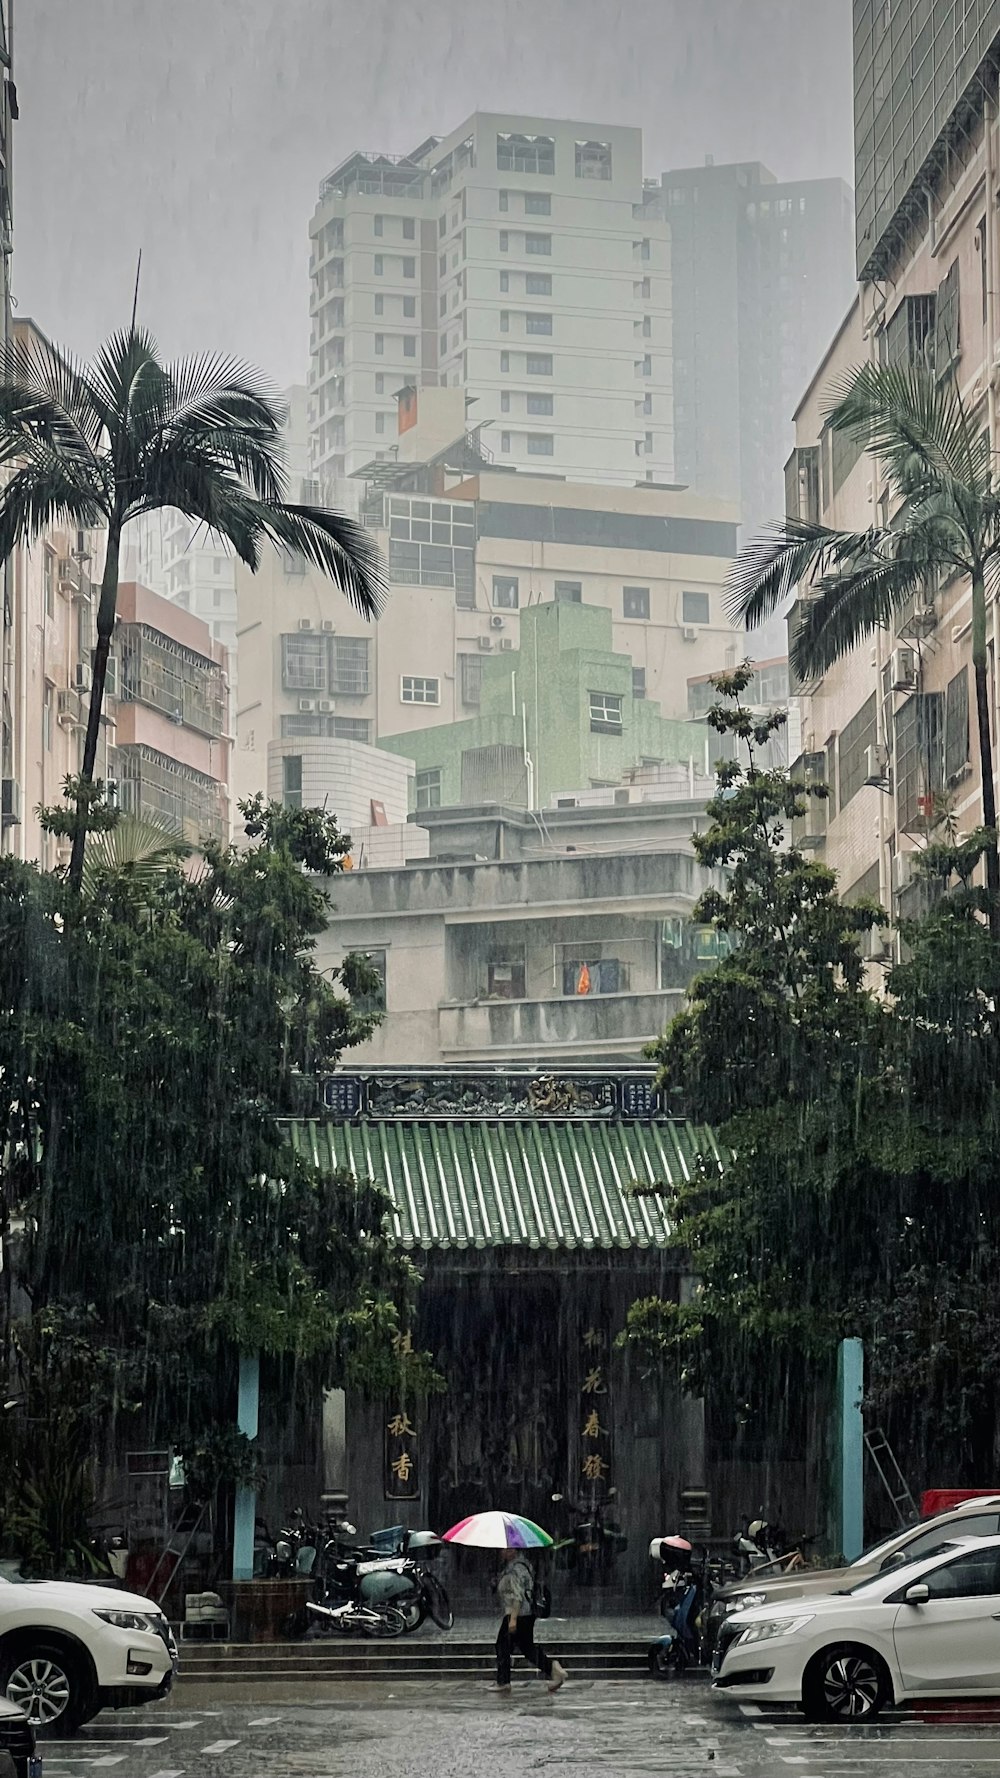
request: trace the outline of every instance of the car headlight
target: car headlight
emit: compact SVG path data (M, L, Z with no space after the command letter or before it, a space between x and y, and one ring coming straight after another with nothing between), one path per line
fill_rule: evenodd
M768 1620L748 1626L740 1632L738 1639L741 1646L795 1633L811 1623L815 1614L807 1614L792 1619Z
M767 1601L767 1597L764 1592L748 1593L737 1598L726 1602L726 1614L742 1610L756 1609L764 1605Z
M159 1634L158 1620L153 1616L134 1611L119 1609L94 1610L94 1615L113 1627L126 1631Z

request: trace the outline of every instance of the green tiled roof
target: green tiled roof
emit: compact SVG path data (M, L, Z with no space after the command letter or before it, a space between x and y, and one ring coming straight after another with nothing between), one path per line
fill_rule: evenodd
M391 1199L390 1226L397 1241L405 1248L662 1249L673 1243L662 1199L635 1195L633 1187L675 1182L691 1177L699 1153L722 1160L711 1131L680 1122L501 1119L431 1120L391 1118L338 1122L293 1119L287 1127L295 1148L323 1169L345 1168L384 1187Z

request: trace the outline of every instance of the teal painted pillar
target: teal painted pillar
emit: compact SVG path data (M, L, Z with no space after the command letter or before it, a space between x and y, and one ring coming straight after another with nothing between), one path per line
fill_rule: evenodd
M252 1579L253 1569L256 1494L252 1486L237 1487L234 1514L233 1581ZM241 1355L239 1368L238 1429L251 1440L258 1436L260 1354Z
M841 1341L838 1356L837 1379L837 1498L839 1525L839 1545L845 1560L850 1563L862 1553L864 1532L863 1466L864 1454L862 1407L864 1380L863 1342L856 1337Z

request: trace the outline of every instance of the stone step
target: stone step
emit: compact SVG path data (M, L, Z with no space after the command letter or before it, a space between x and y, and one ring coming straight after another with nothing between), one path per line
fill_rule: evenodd
M415 1637L384 1642L348 1636L339 1643L211 1645L184 1650L179 1675L180 1683L198 1685L264 1682L318 1684L358 1680L391 1682L426 1677L477 1677L490 1674L495 1664L495 1650L490 1642L418 1641ZM569 1641L559 1651L568 1669L582 1677L629 1675L646 1670L649 1638L625 1642Z

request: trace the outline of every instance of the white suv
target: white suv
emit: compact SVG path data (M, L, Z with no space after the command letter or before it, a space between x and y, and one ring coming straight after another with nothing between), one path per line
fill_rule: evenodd
M113 1588L72 1582L0 1581L0 1691L25 1710L35 1724L71 1733L105 1707L122 1708L156 1700L170 1690L177 1664L176 1645L166 1617L152 1600Z

